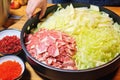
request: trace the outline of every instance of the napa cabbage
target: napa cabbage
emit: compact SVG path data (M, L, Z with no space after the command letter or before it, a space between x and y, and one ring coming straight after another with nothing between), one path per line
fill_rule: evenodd
M44 21L39 23L38 26L37 30L41 28L53 29L62 31L67 33L75 38L77 46L77 51L73 58L75 60L77 68L80 69L86 69L95 67L106 63L111 60L119 54L120 54L120 25L116 22L114 22L112 18L108 16L110 15L104 12L105 11L101 11L100 12L99 7L91 5L91 7L90 8L84 7L80 7L74 8L72 5L72 4L64 8L58 9L57 11L51 14L44 19Z

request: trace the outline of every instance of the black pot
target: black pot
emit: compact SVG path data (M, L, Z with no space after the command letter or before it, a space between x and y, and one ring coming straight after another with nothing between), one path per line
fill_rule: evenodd
M44 64L38 61L30 55L28 51L27 51L24 42L25 44L25 34L28 34L32 31L30 30L36 28L38 23L40 22L38 18L39 15L37 14L36 16L28 20L23 27L22 31L21 32L21 44L24 51L26 55L27 60L32 67L33 67L35 71L39 73L41 75L49 79L54 80L95 80L105 76L111 73L117 69L118 67L119 69L120 63L120 55L119 55L112 60L105 64L94 68L82 70L64 70L52 67ZM107 13L112 17L114 21L119 23L120 25L120 17L113 12L109 10L102 7L99 7L101 11L103 11ZM53 5L53 6L47 8L47 9L46 13L44 17L50 13L51 12L55 11L58 7L57 5ZM90 7L90 4L82 4L78 3L80 4L73 4L74 7ZM63 7L65 7L69 4L62 4Z

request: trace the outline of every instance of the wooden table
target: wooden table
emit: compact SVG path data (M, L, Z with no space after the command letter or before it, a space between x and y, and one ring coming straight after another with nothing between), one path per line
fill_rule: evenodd
M22 6L20 9L12 10L10 10L10 13L15 15L22 16L22 18L21 19L16 21L17 20L14 20L8 19L8 23L5 25L12 25L8 28L14 28L20 30L21 30L24 24L27 20L27 17L25 12L26 6ZM39 76L38 75L32 68L27 61L26 63L25 61L26 66L26 70L24 75L23 76L21 80L44 80ZM115 73L113 77L112 76L112 80L120 80L120 67ZM120 7L105 7L107 8L119 15L120 15ZM51 6L53 4L48 4L48 6ZM0 29L2 29L1 27Z

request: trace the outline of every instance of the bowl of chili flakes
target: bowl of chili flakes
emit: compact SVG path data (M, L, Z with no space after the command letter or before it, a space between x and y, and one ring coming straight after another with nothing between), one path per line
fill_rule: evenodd
M13 54L16 55L17 55L22 52L22 48L20 42L20 33L22 33L18 30L14 29L3 29L5 30L1 30L0 33L0 56L9 55Z

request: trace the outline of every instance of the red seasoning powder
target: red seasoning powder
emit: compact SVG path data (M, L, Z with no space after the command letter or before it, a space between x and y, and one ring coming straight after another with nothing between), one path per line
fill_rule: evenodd
M20 40L17 36L13 35L14 36L6 36L2 39L0 41L0 52L4 53L5 55L5 53L10 54L14 53L22 49L20 44Z
M18 62L14 61L9 61L11 60L4 62L1 64L0 65L0 80L14 80L19 77L20 73L21 75L22 67L21 66Z

